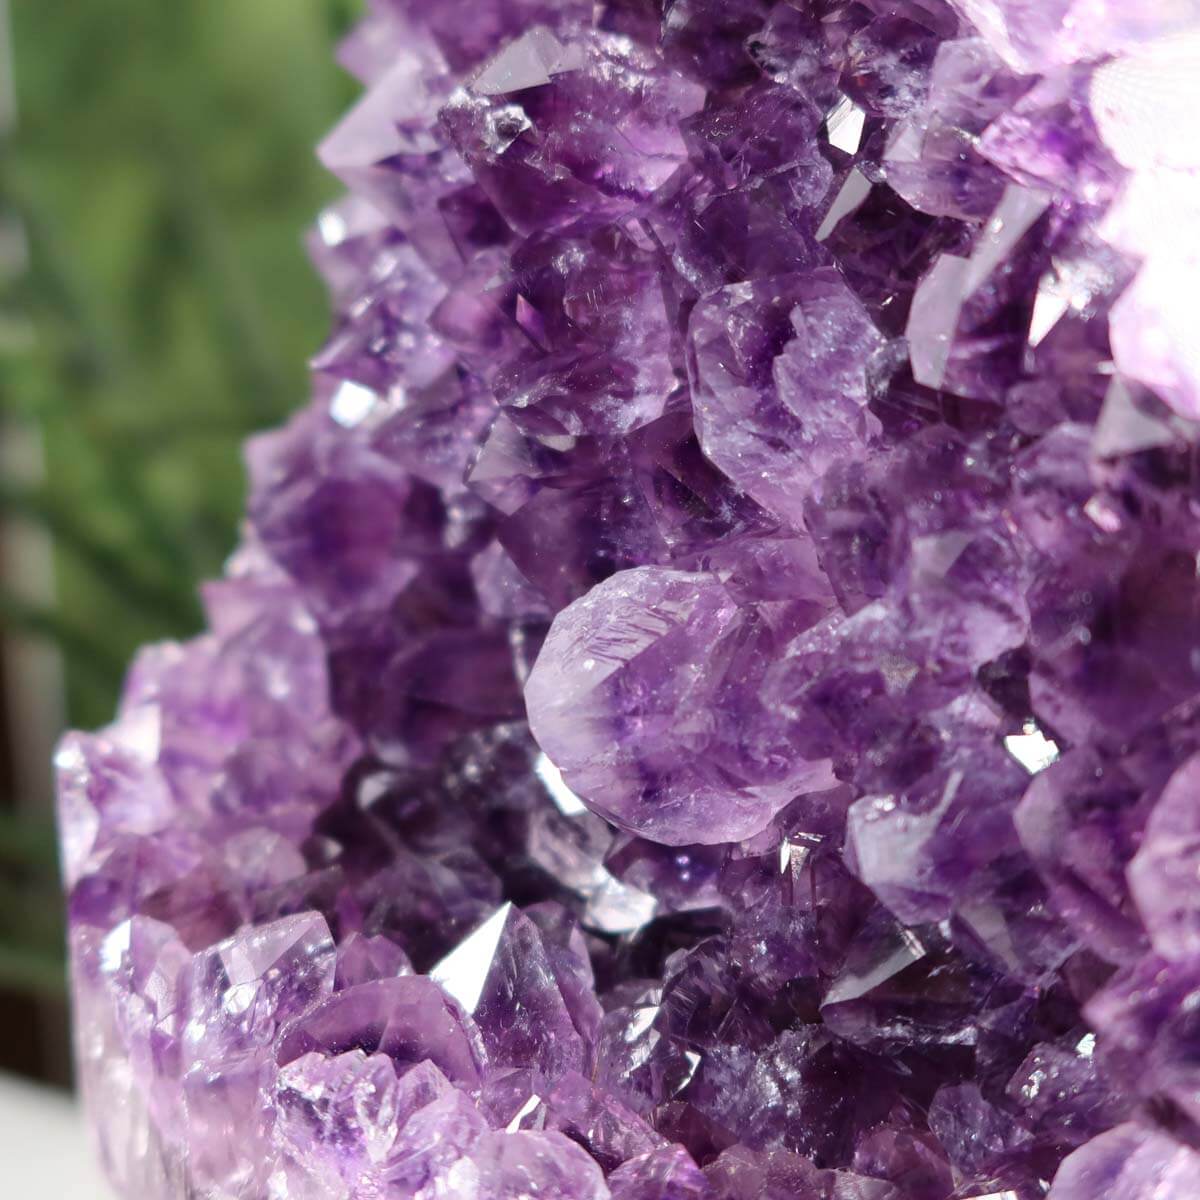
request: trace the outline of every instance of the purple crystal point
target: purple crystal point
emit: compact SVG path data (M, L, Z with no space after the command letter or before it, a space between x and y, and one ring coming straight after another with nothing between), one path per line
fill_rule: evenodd
M331 1058L308 1054L280 1070L275 1091L277 1119L276 1135L285 1150L284 1174L291 1190L324 1188L332 1194L356 1182L386 1158L395 1141L403 1115L400 1110L396 1073L390 1060L381 1055L367 1056L360 1050Z
M687 158L678 123L703 105L704 90L668 72L658 58L625 38L582 31L564 45L547 30L532 30L508 45L447 102L440 115L441 124L488 197L511 226L522 233L546 232L578 223L607 224L635 210L651 196Z
M431 975L476 1018L491 1066L531 1069L550 1080L585 1066L587 1051L557 979L551 954L534 922L506 904L432 969Z
M1082 1200L1086 1197L1102 1195L1117 1200L1180 1200L1192 1192L1200 1175L1200 1155L1162 1135L1124 1124L1106 1133L1068 1158L1060 1172L1050 1193L1052 1200Z
M607 1200L609 1193L599 1166L577 1145L562 1134L551 1132L539 1134L518 1131L513 1133L493 1132L484 1134L472 1148L470 1156L462 1158L446 1179L449 1195L492 1200L519 1200L531 1194L551 1200Z
M653 1151L629 1158L608 1179L613 1200L707 1200L711 1193L703 1174L681 1147L675 1146L666 1149Z
M1127 869L1130 889L1155 950L1167 958L1185 960L1200 956L1200 897L1190 885L1200 874L1200 805L1196 805L1200 760L1193 758L1183 764L1163 791L1147 823L1142 843Z
M821 0L376 0L340 53L367 91L319 151L351 193L322 214L309 242L336 311L306 409L247 447L251 491L243 544L204 597L210 632L139 655L110 728L65 738L57 759L81 1084L108 1175L131 1200L1080 1200L1190 1200L1200 1193L1200 875L1200 517L1195 486L1200 379L1191 297L1200 260L1200 158L1193 140L1200 16L1195 0Z
M804 790L819 790L830 782L826 764L787 759L782 725L756 697L774 647L771 631L754 612L741 609L718 579L655 568L642 568L614 575L557 617L525 689L532 731L571 788L597 812L621 826L669 844L732 841L760 832L778 809Z
M708 458L753 497L787 523L801 525L803 503L813 483L836 462L862 456L877 424L868 409L876 357L884 343L857 300L833 271L821 270L802 277L776 276L760 282L733 285L700 300L690 320L693 401L698 436Z
M430 1062L451 1080L468 1086L479 1084L484 1055L479 1032L457 1003L426 977L405 977L375 981L340 991L293 1019L277 1045L277 1055L283 1063L315 1051L334 1055L355 1047L392 1058L401 1067Z

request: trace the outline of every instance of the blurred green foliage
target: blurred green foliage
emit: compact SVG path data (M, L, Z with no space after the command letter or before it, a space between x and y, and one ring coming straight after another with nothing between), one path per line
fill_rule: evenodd
M28 353L7 357L3 402L35 417L46 439L46 486L31 495L11 488L3 499L44 522L57 536L60 603L55 614L4 614L64 641L70 722L89 727L109 719L121 666L142 641L188 633L198 624L195 583L216 571L232 545L243 496L239 443L248 432L276 423L304 398L306 363L328 323L324 294L301 250L302 231L337 188L313 159L314 142L353 98L356 85L333 63L332 46L355 6L342 0L123 0L65 4L12 0L20 124L4 165L5 194L21 215L30 243L30 266L16 285L35 334Z
M0 153L0 207L25 232L29 261L5 284L0 306L0 414L38 429L45 445L45 481L0 480L0 504L53 534L59 597L53 609L33 606L0 587L0 623L59 645L65 661L68 719L74 726L95 727L111 718L125 663L142 642L188 635L199 626L196 583L217 571L234 542L244 496L239 444L249 432L277 423L305 399L307 359L320 343L329 321L324 293L302 251L302 231L338 187L314 162L313 144L352 100L358 88L332 61L333 43L359 9L353 0L10 0L18 102L18 129ZM7 889L53 873L50 833L7 818L0 820L0 913ZM56 972L0 927L0 982L52 987ZM28 932L38 946L57 939L54 928Z

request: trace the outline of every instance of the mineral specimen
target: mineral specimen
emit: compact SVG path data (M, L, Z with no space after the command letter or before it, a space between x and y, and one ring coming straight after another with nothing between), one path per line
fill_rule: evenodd
M1192 303L1200 261L1200 4L1183 0L377 0L341 52L368 90L320 151L352 194L322 215L310 243L338 313L306 410L248 447L251 494L244 542L205 597L211 632L139 656L113 726L64 740L58 759L81 1083L107 1171L129 1200L1168 1200L1200 1196L1200 489L1200 369Z

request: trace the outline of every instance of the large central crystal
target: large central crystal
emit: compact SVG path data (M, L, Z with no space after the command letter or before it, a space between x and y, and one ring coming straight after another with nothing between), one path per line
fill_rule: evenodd
M243 544L205 596L210 633L139 656L113 726L64 740L58 759L81 1080L107 1170L128 1200L1032 1200L1194 1200L1200 1193L1200 499L1196 481L1200 372L1194 298L1200 273L1200 6L1192 0L378 0L341 53L368 90L320 151L351 195L322 215L311 244L338 311L307 409L248 447L251 494Z

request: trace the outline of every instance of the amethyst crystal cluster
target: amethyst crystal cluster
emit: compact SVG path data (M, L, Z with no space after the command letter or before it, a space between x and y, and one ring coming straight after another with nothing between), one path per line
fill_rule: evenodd
M65 740L58 759L82 1082L109 1174L129 1200L1160 1200L1200 1196L1200 539L1198 346L1200 4L1187 0L379 0L342 51L367 93L320 151L352 194L322 216L312 244L339 317L315 365L312 405L248 448L251 494L243 545L206 596L210 633L141 654L112 727Z

